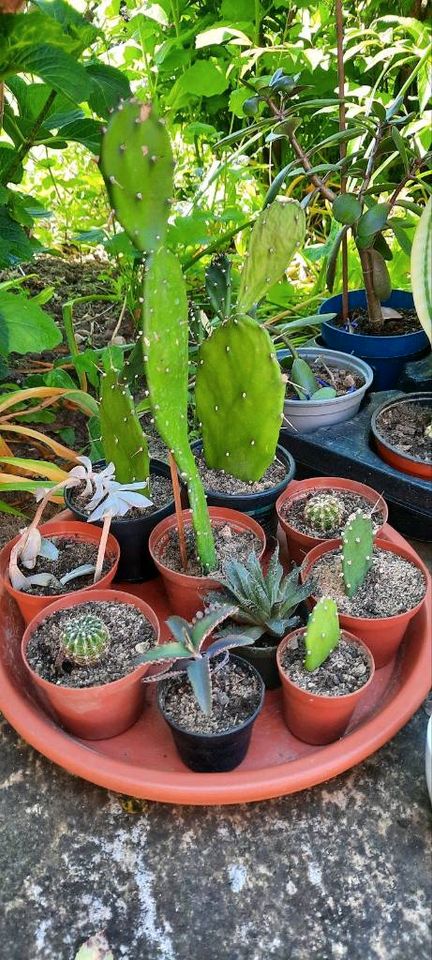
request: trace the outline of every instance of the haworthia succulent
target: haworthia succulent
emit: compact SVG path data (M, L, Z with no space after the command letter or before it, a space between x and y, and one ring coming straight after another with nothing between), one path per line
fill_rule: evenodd
M299 203L294 200L274 200L257 218L251 232L248 250L241 278L237 307L239 313L246 313L264 297L270 289L282 276L296 250L301 246L305 233L305 214Z

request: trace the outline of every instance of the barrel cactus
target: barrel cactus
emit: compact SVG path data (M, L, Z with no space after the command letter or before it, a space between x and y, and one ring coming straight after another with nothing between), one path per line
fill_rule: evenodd
M310 498L304 507L304 519L313 529L324 533L328 531L336 529L341 523L344 517L345 509L343 502L337 497L331 494L318 494Z
M60 655L62 660L67 660L78 666L89 666L98 663L107 650L110 638L107 626L98 615L87 613L72 619L62 627L60 637Z

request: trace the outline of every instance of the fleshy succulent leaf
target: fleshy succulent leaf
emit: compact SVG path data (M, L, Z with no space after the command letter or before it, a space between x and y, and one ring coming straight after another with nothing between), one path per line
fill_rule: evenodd
M294 200L275 200L260 213L252 229L249 242L248 253L241 277L237 308L239 313L246 313L264 297L275 283L280 279L297 249L302 245L305 232L305 214L299 203Z
M371 518L359 510L347 523L342 532L342 569L347 597L353 597L363 582L373 562L373 527Z
M201 709L206 715L210 715L212 710L212 688L209 661L207 657L201 657L190 662L187 667L187 674L193 690L194 694Z
M209 266L207 267L205 276L206 282L206 289L208 297L215 313L223 320L229 318L231 307L231 264L229 258L224 254L220 254L213 258Z
M141 650L142 644L137 644L136 649L139 654L137 659L137 663L163 663L172 660L181 659L190 657L190 652L182 642L168 642L147 650Z
M339 642L340 634L339 620L336 602L331 598L324 597L319 600L309 617L304 638L306 653L304 664L306 670L312 671L318 668L326 659Z

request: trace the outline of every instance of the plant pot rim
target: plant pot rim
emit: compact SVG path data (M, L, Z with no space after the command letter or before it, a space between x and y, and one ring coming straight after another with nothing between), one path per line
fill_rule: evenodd
M177 527L177 518L175 513L160 521L158 525L154 527L149 538L149 551L156 566L169 576L184 582L188 580L196 582L214 580L217 571L207 574L195 575L181 571L174 570L166 565L156 552L160 541L171 527ZM209 506L208 509L211 521L220 522L220 524L227 523L232 526L236 526L253 532L261 542L262 548L258 555L258 559L262 558L266 548L266 535L261 526L250 516L226 507ZM186 526L192 526L192 509L187 509L182 511L183 518Z
M234 727L231 727L222 732L212 733L204 733L187 730L168 717L161 703L164 684L172 678L167 676L158 684L159 688L157 694L157 701L159 709L164 719L170 726L181 734L208 740L210 742L214 742L231 735L240 732L254 721L263 707L265 695L265 685L263 680L256 668L248 661L243 660L238 656L230 654L229 659L234 661L239 666L247 673L252 673L259 682L260 698L259 703L253 712L240 724Z
M417 553L413 554L396 544L392 543L381 537L376 537L374 541L374 546L402 557L416 566L421 570L425 584L425 593L419 602L413 607L400 613L384 617L368 617L364 615L358 615L342 613L339 614L341 621L357 623L366 620L368 624L375 624L379 627L385 624L395 622L401 618L414 616L418 613L425 601L429 579L429 573L425 565ZM308 573L312 573L314 562L323 554L342 547L342 539L338 538L321 543L311 549L305 557L301 566L301 576L303 580ZM315 594L310 595L315 602L319 599Z
M394 454L403 460L407 460L418 466L423 466L432 470L432 465L423 460L417 458L395 446L386 438L380 432L377 421L382 412L388 408L396 406L400 404L421 402L423 400L429 402L432 406L432 392L424 391L385 400L374 411L371 418L371 430L375 438L384 446Z
M204 485L206 496L211 497L218 497L226 499L232 498L238 500L250 502L264 496L275 495L275 497L279 496L279 492L284 490L295 472L295 461L291 453L279 442L276 447L276 453L275 460L281 460L283 464L287 468L284 478L275 485L264 490L253 493L249 492L223 492L212 487ZM191 445L192 449L197 449L199 444L202 451L203 445L202 440L197 440Z
M306 533L291 524L288 518L282 513L282 509L286 503L291 503L303 497L308 492L313 492L313 488L307 485L316 484L316 493L329 487L346 492L357 493L367 499L367 494L371 494L371 502L375 496L376 504L381 506L383 519L379 529L381 530L388 518L388 506L382 494L378 494L374 489L361 481L348 478L323 476L319 477L307 478L295 481L295 486L291 492L289 486L282 492L275 505L279 521L288 528L296 536L321 543L328 542L328 538L319 536L314 533Z
M137 523L147 524L151 518L156 519L158 515L174 505L174 498L166 502L163 506L159 507L150 514L141 516L125 517L119 517L113 516L111 524L132 524ZM65 487L64 496L65 504L69 510L81 518L83 522L89 523L89 516L77 506L75 504L71 495L73 488L69 489ZM169 469L168 465L163 461L156 458L150 458L150 477L152 472L152 467L159 466ZM94 462L93 466L100 464L106 464L105 459Z
M342 360L348 369L352 369L363 376L364 382L353 391L331 398L303 400L299 398L284 398L284 407L288 406L293 409L310 408L311 405L316 407L332 405L348 401L352 399L355 401L359 396L363 396L373 383L373 371L367 363L360 358L338 350L333 350L327 347L298 347L299 356L313 359L317 357L322 356L329 360ZM289 356L289 350L277 350L277 356Z
M95 531L94 543L99 543L102 529L90 523L66 519L57 520L53 519L38 527L40 533L64 539L92 539L83 536L88 532ZM8 567L11 550L20 538L19 534L5 545L5 562L2 570L6 589L15 598L20 597L45 600L50 604L55 602L64 598L76 596L82 592L90 593L97 584L92 584L79 590L61 594L30 594L25 591L14 588L10 581ZM100 587L110 574L114 566L118 563L120 556L120 546L113 534L109 533L104 556L112 558L110 566L97 583ZM69 534L56 531L56 525L73 527L75 531Z
M57 602L51 604L36 614L26 627L21 642L21 657L34 683L47 690L55 689L60 690L65 697L71 698L78 693L82 694L84 691L118 689L127 685L131 677L135 678L139 675L144 676L148 671L151 665L147 664L139 665L122 677L104 684L94 684L84 687L68 687L51 682L40 676L31 666L27 658L27 647L34 632L44 621L59 610L68 609L67 604L59 597ZM130 604L137 608L152 626L156 635L155 645L160 644L160 623L156 614L147 602L136 596L116 589L93 590L91 595L83 591L76 592L75 598L77 602L73 604L73 608L83 605L89 602L113 602ZM147 614L150 610L151 617Z
M282 667L281 658L290 640L295 637L304 633L306 627L297 628L285 636L278 648L277 655L277 663L279 672L284 681L306 697L321 703L345 703L356 697L365 691L372 681L375 673L375 664L373 656L369 648L365 642L351 633L342 626L341 629L341 637L347 639L353 644L362 648L367 654L369 665L369 677L363 685L350 693L341 695L331 696L327 694L319 694L306 690L292 680Z
M399 334L372 334L361 333L357 334L336 325L334 319L323 321L323 325L332 327L336 329L350 337L361 337L374 342L379 341L383 343L390 340L415 337L424 332L421 327L417 330ZM394 294L400 293L405 294L413 299L412 291L395 288L389 298L381 305L386 306ZM331 297L326 298L320 306L319 312L327 312L323 309L327 303L334 299L339 298L342 304L342 294L336 294ZM348 296L360 294L365 294L365 288L358 288L348 292Z

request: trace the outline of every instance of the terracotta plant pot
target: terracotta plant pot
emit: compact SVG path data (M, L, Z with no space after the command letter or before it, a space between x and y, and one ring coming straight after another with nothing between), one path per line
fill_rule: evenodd
M150 536L149 543L149 549L153 560L162 578L172 612L190 621L197 611L203 610L203 596L211 590L221 589L219 582L210 576L193 576L180 572L172 570L163 563L161 556L170 531L177 528L176 515L164 519L155 527ZM264 555L266 544L265 533L257 522L248 516L229 509L216 507L209 507L209 513L213 524L223 526L228 523L235 531L252 531L261 542L262 548L259 554L259 560ZM191 510L184 510L183 514L186 526L191 524L192 514Z
M357 617L339 612L339 619L341 628L351 633L365 642L373 656L377 670L389 663L395 656L404 636L409 623L422 607L425 601L425 596L416 606L403 613L383 618L377 618ZM396 544L390 544L386 539L378 538L375 542L375 547L391 552L412 562L421 570L425 580L425 591L428 583L428 570L417 555ZM322 543L309 552L303 563L301 571L302 579L306 579L318 559L325 554L341 546L341 540L335 540ZM312 604L316 603L317 597L310 597Z
M342 737L348 726L353 713L372 681L375 671L374 660L367 646L355 636L345 630L343 632L346 638L361 647L367 654L370 667L370 674L366 683L360 688L352 693L341 696L332 696L318 695L302 689L289 678L282 668L282 656L290 640L304 632L301 628L289 633L280 644L277 654L277 663L282 686L284 719L291 732L299 739L309 744L318 745L328 744Z
M205 734L186 731L167 716L163 706L163 685L165 681L159 684L158 699L158 704L164 719L170 728L177 750L184 764L193 771L203 773L220 773L232 770L239 766L245 757L250 743L253 725L263 706L265 689L263 681L253 666L231 655L230 659L235 661L247 673L252 674L259 680L261 693L259 704L251 715L241 724L221 734Z
M334 492L339 490L359 495L365 498L372 507L378 504L381 509L383 517L383 524L388 520L388 510L387 505L381 495L372 488L360 482L346 478L336 477L316 477L299 481L293 481L279 498L276 504L276 509L280 525L285 533L290 560L297 564L302 562L307 553L316 546L326 541L324 537L316 537L312 535L303 533L290 524L285 514L286 506L296 500L311 492L319 492L327 489Z
M121 679L101 685L79 689L64 687L52 683L39 676L29 664L26 655L29 642L37 627L49 616L58 611L89 602L112 601L132 605L138 609L152 625L156 634L156 643L160 638L160 626L157 616L149 605L138 597L113 589L95 589L89 594L87 590L78 592L72 597L62 596L46 610L41 610L26 628L22 641L21 650L23 660L39 698L47 711L71 733L80 738L91 740L107 739L119 735L135 723L141 714L144 705L145 687L141 680L149 669L149 664L143 664Z
M381 434L379 421L382 413L390 407L408 403L428 407L432 407L432 393L419 393L401 397L401 396L385 401L376 408L371 419L371 429L379 456L387 463L395 469L408 474L428 480L432 480L432 464L418 459L407 453L390 443L388 439Z
M6 545L0 555L0 578L9 594L14 598L26 623L30 622L39 612L56 601L62 599L69 600L81 593L108 588L114 579L119 561L120 553L119 544L111 533L107 539L106 556L110 563L110 568L100 579L96 584L92 584L82 590L63 594L40 596L26 593L13 588L9 580L8 567L11 550L20 537L17 537ZM55 520L43 525L39 528L43 536L70 539L74 538L98 546L101 534L101 529L91 524L65 520Z

